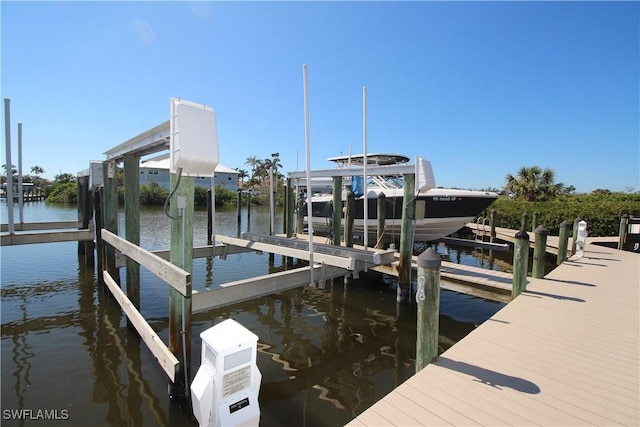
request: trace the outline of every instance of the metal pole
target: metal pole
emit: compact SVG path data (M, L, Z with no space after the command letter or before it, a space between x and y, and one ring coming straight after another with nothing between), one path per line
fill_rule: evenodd
M307 64L303 64L303 81L304 103L305 125L306 164L307 205L308 228L309 246L309 254L310 276L310 284L314 284L314 278L313 269L314 265L313 256L313 237L312 214L312 201L311 184L310 161L310 144L309 121L308 94Z
M19 213L19 217L20 223L24 223L24 204L23 181L22 156L22 123L18 123L18 195Z
M364 228L363 235L363 242L365 250L367 249L368 245L368 196L367 173L367 165L368 161L367 154L367 89L365 85L362 89L363 93L363 182L364 198L363 202L364 206L363 223Z
M6 182L7 191L6 191L8 214L8 231L11 235L15 233L13 207L13 180L12 173L11 150L11 145L10 102L10 98L4 98L5 118L5 134L6 156L5 162L7 179Z

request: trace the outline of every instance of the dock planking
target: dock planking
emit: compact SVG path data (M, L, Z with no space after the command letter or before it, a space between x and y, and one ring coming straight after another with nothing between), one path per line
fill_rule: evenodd
M529 278L526 291L430 364L348 424L353 426L396 425L621 425L636 426L640 424L640 310L640 255L591 244L588 238L584 258L564 263L541 279ZM409 411L410 420L399 412Z

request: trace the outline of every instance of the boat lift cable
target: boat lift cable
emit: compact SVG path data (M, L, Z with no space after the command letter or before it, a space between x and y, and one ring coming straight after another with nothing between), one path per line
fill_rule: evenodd
M177 220L179 218L173 216L169 213L168 208L169 201L171 198L175 193L176 192L181 180L182 173L182 169L180 166L177 170L177 180L175 185L173 189L170 193L165 200L164 205L164 212L166 216L173 220Z

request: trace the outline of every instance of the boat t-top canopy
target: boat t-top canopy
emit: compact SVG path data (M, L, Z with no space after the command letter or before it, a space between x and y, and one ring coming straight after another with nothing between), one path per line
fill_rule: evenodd
M367 154L367 165L387 166L390 165L405 164L409 162L409 157L399 154L374 153L372 154ZM364 154L359 154L357 155L351 155L331 157L326 160L339 164L338 167L347 167L351 165L358 166L364 166Z

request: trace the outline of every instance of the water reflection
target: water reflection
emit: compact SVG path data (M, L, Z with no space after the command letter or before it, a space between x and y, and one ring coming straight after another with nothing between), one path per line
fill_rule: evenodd
M179 408L169 402L166 377L154 358L135 332L129 329L119 307L105 290L96 283L94 269L78 262L75 242L2 248L2 409L68 409L72 425L196 426L190 407ZM346 286L342 280L328 281L324 289L306 287L198 314L193 317L192 376L198 369L200 357L200 332L231 316L258 335L258 364L263 376L260 394L261 424L267 426L303 425L326 426L345 424L413 374L415 367L415 306L396 306L393 281L376 275L361 274L361 278ZM251 276L300 267L304 262L279 256L244 254L230 256L226 261L203 259L194 264L194 279L205 288L236 279L240 273ZM440 350L445 350L503 306L448 292L442 292ZM143 270L141 284L141 311L152 327L166 343L168 332L168 289ZM161 212L144 212L144 222L153 232L143 231L142 241L151 249L166 249L168 229ZM269 221L254 207L251 219L253 229L260 233ZM236 226L234 209L226 217L219 211L216 221L223 225L227 221L234 233ZM196 226L196 245L206 241L206 224ZM24 422L3 419L3 425L29 425ZM38 259L37 269L25 262L29 259Z

